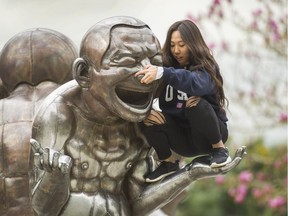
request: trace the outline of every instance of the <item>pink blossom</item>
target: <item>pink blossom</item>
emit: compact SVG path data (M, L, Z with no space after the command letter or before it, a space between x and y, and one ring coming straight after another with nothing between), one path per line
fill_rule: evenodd
M257 179L261 181L264 181L265 179L265 174L263 172L259 172L258 174L257 172Z
M215 177L215 181L217 185L223 185L225 181L225 179L223 175L219 175Z
M266 184L263 188L263 193L270 193L272 190L272 186L268 184Z
M245 197L245 195L241 194L237 194L234 200L235 200L236 203L242 203L244 201Z
M243 184L242 184L238 186L237 191L239 194L245 194L246 196L247 192L247 186Z
M270 208L274 208L272 209L278 208L284 205L285 205L286 201L284 197L280 196L276 196L278 197L274 197L274 198L269 200L268 203Z
M275 20L274 21L271 17L269 20L269 24L268 22L269 25L274 31L278 29L278 25Z
M288 154L287 154L283 156L283 159L286 164L288 163Z
M208 45L209 49L213 50L216 46L215 43L209 43Z
M278 42L280 39L280 35L278 31L275 31L273 37L274 42Z
M268 23L269 27L273 30L273 38L275 42L279 41L280 37L278 25L276 21L271 18L270 18Z
M288 118L288 117L287 113L280 113L280 122L284 123L287 122Z
M213 4L216 5L220 5L220 0L214 0Z
M261 197L263 193L262 192L259 188L254 188L252 191L253 196L256 198L257 198Z
M249 171L242 171L239 176L239 179L241 183L248 183L252 181L253 179L253 174Z
M236 193L236 195L234 199L236 203L242 203L244 200L247 194L247 186L243 184L239 186L238 187Z
M256 31L260 30L259 29L258 23L255 21L253 21L251 25L251 28Z
M224 16L222 11L218 11L218 15L220 18L224 18L222 17Z
M221 46L222 50L227 51L229 50L229 45L226 43L228 42L222 41Z
M258 9L254 11L253 10L252 15L255 17L257 17L261 15L262 14L262 10L260 9Z
M200 20L198 18L189 13L187 16L189 20L194 21L192 22L197 22Z
M228 192L228 195L232 197L234 197L236 193L236 189L234 188L230 188Z
M214 7L210 7L208 14L209 19L212 15L213 15L215 10L214 11Z
M281 166L282 165L281 160L276 160L274 163L274 167L275 169L279 169Z

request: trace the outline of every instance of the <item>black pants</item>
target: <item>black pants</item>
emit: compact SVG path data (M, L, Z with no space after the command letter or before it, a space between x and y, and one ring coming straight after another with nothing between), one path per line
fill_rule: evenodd
M184 121L163 113L166 120L165 124L149 126L144 126L144 134L150 146L154 148L160 160L167 159L171 154L171 149L180 155L187 157L190 157L211 152L212 148L212 144L216 144L221 140L225 143L228 137L228 132L226 124L219 119L212 107L205 99L201 99L196 106L185 109L185 116L187 120L187 124L183 124Z

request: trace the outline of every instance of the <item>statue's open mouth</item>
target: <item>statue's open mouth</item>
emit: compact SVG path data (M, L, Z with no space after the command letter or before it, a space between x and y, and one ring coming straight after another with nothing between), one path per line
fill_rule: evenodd
M144 109L148 106L151 101L152 91L151 93L151 88L146 90L141 89L130 89L120 86L116 86L115 91L117 96L122 102L131 107L138 109Z
M144 120L148 114L152 106L153 102L153 89L155 88L154 84L142 85L134 80L125 78L127 79L123 79L119 82L113 85L110 85L109 94L110 98L106 102L112 112L117 115L121 118L131 122L139 122ZM129 78L132 76L128 77Z

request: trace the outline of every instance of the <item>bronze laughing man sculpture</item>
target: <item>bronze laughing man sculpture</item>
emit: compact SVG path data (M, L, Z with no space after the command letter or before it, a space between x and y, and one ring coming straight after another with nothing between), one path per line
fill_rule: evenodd
M135 216L146 215L168 203L196 179L215 175L229 171L241 161L244 152L241 148L232 163L221 169L212 169L204 164L193 163L158 184L146 184L143 176L148 172L151 160L147 160L149 148L138 125L147 115L151 107L157 83L146 85L140 83L140 78L133 75L146 65L152 63L160 66L162 61L159 42L147 25L140 20L130 17L122 17L112 17L101 21L88 30L82 41L80 49L80 58L74 62L73 71L75 80L63 85L51 94L45 101L34 120L31 143L35 152L34 157L34 169L31 179L35 179L32 192L32 204L35 211L40 215L92 215Z

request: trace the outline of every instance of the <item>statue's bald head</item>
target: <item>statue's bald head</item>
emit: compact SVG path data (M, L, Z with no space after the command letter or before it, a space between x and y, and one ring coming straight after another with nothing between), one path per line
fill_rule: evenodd
M97 23L89 29L83 38L81 43L80 52L80 57L84 58L98 70L100 70L103 57L105 53L109 46L111 38L111 32L113 28L117 27L122 26L122 27L141 28L145 27L150 29L149 26L140 20L132 17L124 16L118 16L114 17L111 17L103 20Z

